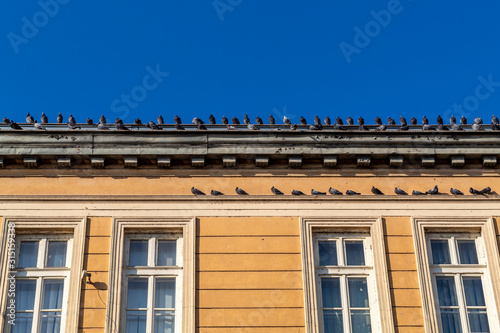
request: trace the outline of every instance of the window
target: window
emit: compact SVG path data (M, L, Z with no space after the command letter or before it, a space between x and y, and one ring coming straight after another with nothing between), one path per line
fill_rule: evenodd
M368 234L360 234L356 235L350 234L317 234L315 238L317 263L316 274L322 299L318 302L321 306L324 332L340 332L367 333L372 332L372 309L376 308L376 304L369 304L375 300L374 279L371 249L371 240Z
M182 234L157 234L155 235L128 235L126 239L127 257L126 255L123 271L125 284L127 288L123 320L126 321L123 325L125 333L157 332L168 333L181 332L182 320L182 305L181 307L183 273L182 262Z
M60 235L58 236L19 236L16 240L16 272L15 313L16 325L8 325L8 332L12 333L23 332L59 333L64 331L67 310L68 290L70 272L72 241L72 235Z
M487 303L493 304L492 300L488 300L489 296L485 294L485 283L489 283L488 273L486 269L486 260L481 239L478 234L428 234L427 245L429 252L430 271L433 279L433 287L437 300L437 310L440 321L440 328L443 333L468 332L490 332L490 322L487 307Z
M386 261L385 250L381 219L375 218L336 218L324 219L309 218L301 220L301 236L306 323L306 333L319 333L340 332L345 333L394 332L394 327Z

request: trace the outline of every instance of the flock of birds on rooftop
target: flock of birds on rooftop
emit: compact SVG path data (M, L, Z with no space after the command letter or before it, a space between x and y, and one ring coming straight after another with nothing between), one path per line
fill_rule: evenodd
M441 116L437 116L437 125L433 126L429 125L429 120L424 116L422 120L422 130L427 131L449 131L447 130L458 131L463 130L463 126L467 124L467 120L463 115L460 119L460 124L457 123L457 119L452 115L450 119L450 125L445 125ZM328 126L329 129L340 130L347 130L342 119L338 116L333 124L328 116L324 119L324 125L322 125L320 118L316 115L314 118L314 124L309 124L309 130L323 130L324 126ZM42 112L40 124L29 112L26 117L26 124L32 124L36 130L46 130L45 124L49 123L47 116ZM162 130L161 125L165 124L161 114L157 119L157 123L150 121L144 125L138 117L134 122L134 126L144 126L152 130ZM385 131L390 126L397 126L394 118L388 117L387 125L377 116L375 120L376 127L372 130L379 131ZM263 121L258 115L255 119L255 125L250 121L249 116L245 114L242 122L247 126L248 130L260 130L259 125L264 125ZM101 115L98 123L94 124L93 119L87 118L86 125L95 125L98 130L109 130L108 124L104 115ZM224 115L222 118L222 125L226 126L227 130L237 130L238 128L233 125L241 125L240 120L236 117L232 117L232 125ZM70 130L82 129L77 123L75 117L69 114L67 125ZM477 116L471 126L474 131L484 130L483 120ZM23 128L17 123L5 117L3 117L3 123L8 125L15 130L22 130ZM196 116L192 121L193 125L197 126L198 130L207 130L204 121ZM130 128L126 127L121 119L115 118L114 127L118 130L130 131ZM402 116L400 118L399 131L405 131L411 130L407 120ZM493 114L490 126L491 130L500 130L500 126L499 119ZM298 125L294 123L285 115L283 118L283 124L290 127L291 130L297 130ZM185 130L181 119L177 114L174 118L175 130ZM363 118L359 117L357 121L359 131L365 131L371 130L366 126ZM212 125L217 125L215 117L210 114L208 122ZM270 125L276 125L276 119L270 114L268 121ZM57 124L62 124L64 120L60 112L56 118ZM346 121L349 126L354 126L354 120L349 116ZM300 118L300 125L308 125L307 121L302 115ZM418 125L415 117L410 118L410 125Z
M425 192L422 192L415 190L412 191L412 195L435 195L439 194L439 190L437 185ZM472 195L484 195L491 194L491 188L487 187L481 190L477 190L471 187L470 186L469 191ZM330 187L328 193L334 196L343 195L342 192L334 188ZM465 194L458 189L454 188L450 188L450 193L455 196L459 195L463 195ZM371 191L374 195L384 195L384 193L376 187L372 186ZM205 195L205 193L198 189L192 186L191 190L192 194L197 195ZM395 187L394 191L396 195L409 195L405 191L397 187ZM275 195L284 195L284 193L278 189L273 186L270 191ZM239 195L249 195L246 191L236 186L235 192ZM317 196L320 195L327 195L327 193L311 189L311 195ZM291 193L292 195L296 196L307 195L301 191L297 190L293 190ZM225 194L221 192L216 190L211 190L210 194L214 196L220 196ZM352 190L347 190L345 195L361 195L361 193L356 192Z

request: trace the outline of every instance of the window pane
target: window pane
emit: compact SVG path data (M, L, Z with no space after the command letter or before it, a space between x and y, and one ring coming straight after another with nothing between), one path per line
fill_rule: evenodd
M42 312L42 318L41 333L59 333L61 329L61 313L59 312Z
M32 310L34 309L35 296L36 288L36 280L16 280L16 286L15 301L17 311Z
M450 252L449 251L448 241L446 240L431 240L431 247L433 259L433 264L451 264Z
M38 250L39 242L37 241L22 241L20 244L20 249L18 267L37 267Z
M175 321L175 317L174 312L168 311L155 311L154 326L154 332L157 333L173 333L175 332L174 327Z
M175 308L175 279L156 279L155 303L155 308Z
M16 318L15 325L11 326L12 328L11 332L14 333L22 333L31 332L32 323L33 319L33 313L16 313Z
M470 309L468 315L471 332L490 332L487 314L486 310L472 309Z
M147 266L148 262L148 240L130 240L129 262L129 266Z
M146 325L147 311L127 311L126 318L126 333L146 333Z
M371 327L370 315L369 311L351 311L351 317L352 333L368 333L372 332Z
M64 280L44 280L43 309L62 309L62 305L64 285Z
M466 306L486 306L485 302L482 285L480 277L463 277L463 284L466 300Z
M135 278L133 279L129 279L128 282L127 304L127 308L132 309L147 308L148 278Z
M457 304L456 290L455 285L454 278L446 276L444 277L436 277L436 281L438 293L439 305L442 306L456 306Z
M176 264L176 241L159 241L158 244L157 261L157 265L160 266L175 266Z
M368 295L367 284L366 278L348 278L348 284L350 304L351 307L360 308L358 307L365 308L369 307Z
M363 241L346 241L345 243L346 255L346 259L347 265L365 265L364 254Z
M335 333L339 332L339 333L343 332L343 324L342 313L341 309L336 311L325 311L323 312L324 320L324 324L325 332L335 332Z
M341 303L340 278L322 278L321 280L323 308L338 308L342 307Z
M453 333L462 332L458 310L452 309L441 309L441 318L443 330L443 333Z
M322 242L318 242L319 252L320 266L326 266L330 265L333 266L337 266L338 264L337 257L337 253L336 242L334 241L320 241Z
M460 240L459 242L458 240L458 245L460 261L461 264L478 264L478 259L476 250L475 241L473 240Z
M55 241L53 242L49 242L47 258L47 263L46 267L66 267L66 261L67 241Z

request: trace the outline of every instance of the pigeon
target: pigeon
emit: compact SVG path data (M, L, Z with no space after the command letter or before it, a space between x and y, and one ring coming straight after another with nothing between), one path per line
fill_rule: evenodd
M381 125L383 124L381 119L377 116L376 116L375 120L375 124L380 126Z
M104 125L106 124L106 119L104 115L101 115L100 118L100 123Z
M93 125L93 120L89 118L88 119L87 117L86 122L88 125Z
M176 124L180 124L178 125L182 124L182 121L180 117L176 115L174 117L174 123ZM159 121L158 124L160 124Z
M248 195L248 193L242 189L238 187L237 186L235 190L238 195Z
M481 194L482 194L481 191L474 189L471 187L470 186L469 191L470 193L474 195Z
M58 113L58 115L56 119L57 123L62 123L63 121L63 117L61 113Z
M326 193L324 192L316 191L313 189L311 189L311 195L326 195Z
M306 119L302 116L301 116L299 121L301 121L299 122L303 125L307 125L307 123Z
M462 115L460 121L461 125L467 125L467 119L463 116Z
M372 185L371 191L373 194L378 195L384 195L384 193L377 188L373 186Z
M23 130L18 124L12 121L10 121L9 125L12 129L17 130Z
M272 115L272 113L269 117L268 122L269 120L269 124L274 125L275 123L275 119Z
M124 125L122 120L118 118L115 121L115 126L117 130L123 130L128 131L129 129Z
M291 126L290 124L290 129L293 131L297 130L297 124L292 124Z
M100 130L109 130L109 126L108 128L106 125L99 122L97 126L97 129Z
M491 188L489 187L487 187L485 188L480 191L482 195L483 194L490 194L491 192Z
M244 114L244 118L243 120L245 125L246 125L250 124L250 120L247 114Z
M500 130L500 128L499 119L494 115L492 115L491 126L491 130Z
M334 129L337 130L347 130L345 129L347 128L343 127L343 123L342 118L341 120L338 116L336 119L336 121L334 125Z
M434 195L438 194L438 187L436 184L435 187L426 192L426 193L430 195Z
M157 119L157 123L161 125L162 124L164 124L164 120L162 116L163 115L159 115Z
M354 124L353 119L349 116L347 119L347 125L352 126Z
M276 195L283 195L283 192L282 192L273 186L271 189L272 193Z
M329 193L332 195L343 195L343 193L338 190L331 187L329 189Z
M197 130L207 130L207 127L203 124L199 123L201 124L198 124L197 128L199 129Z
M399 130L404 131L408 131L409 129L409 127L406 120L403 116L400 116L400 121L401 125Z
M497 125L499 125L499 119L494 115L492 115L491 123Z
M46 124L48 123L48 119L44 112L42 112L41 116L41 120L42 124Z
M228 120L224 115L222 118L222 122L224 125L228 125Z
M204 123L200 118L194 117L192 121L192 123L193 125L204 124Z
M194 186L193 188L192 186L191 191L194 195L205 195L205 193L204 193L198 189L197 190Z
M361 131L365 131L369 130L365 127L364 123L364 119L361 117L359 117L358 120L359 130Z
M422 130L426 131L430 130L434 130L434 128L433 127L429 125L429 122L425 115L423 118L422 124L423 122Z
M338 123L340 125L344 125L342 119L339 117L336 118L336 123Z
M448 129L444 124L442 119L440 115L438 115L437 120L437 125L438 123L437 130L440 131L447 131Z
M411 125L417 125L417 119L414 117L413 116L410 120Z
M69 123L73 125L76 125L76 119L71 115L69 115L68 120Z
M455 131L462 130L462 127L461 126L456 124L456 118L452 115L450 119L450 125L452 130Z
M388 117L388 124L391 125L396 125L396 123L394 119L390 117Z
M259 130L259 127L253 124L249 123L247 125L248 130L253 130L251 131L258 130Z
M227 126L227 130L236 130L238 129L234 126L228 125L225 126Z
M321 121L319 117L316 115L315 116L314 121L315 125L321 125Z
M34 122L34 126L36 130L45 130L47 129L35 120Z
M380 124L382 125L376 127L375 130L378 131L385 131L387 128L387 126L383 124Z
M216 123L216 120L214 116L211 114L210 113L209 119L209 123L213 125L217 124Z
M283 123L286 125L291 125L291 122L289 118L285 116L283 118Z
M481 118L480 117L476 117L473 124L472 123L472 128L474 131L478 131L483 130L483 125L482 127L483 122Z
M423 116L422 124L427 125L429 124L429 122L426 116Z
M73 124L70 122L68 122L67 125L70 130L72 130L81 129L81 127L75 124Z
M26 119L26 123L30 124L34 124L34 118L29 114L31 113L27 113Z
M233 117L232 119L232 123L236 125L239 125L240 123L239 119L237 117Z
M211 195L216 196L225 195L221 192L216 190L211 190Z
M450 188L450 193L456 196L457 195L463 195L463 193L459 190L454 188Z
M397 195L408 195L405 191L396 187L394 191Z
M140 126L138 125L142 125L142 121L138 118L137 117L134 121L134 124Z
M256 124L261 125L263 125L264 124L262 119L258 116L257 115L255 119L256 123Z
M304 193L298 190L292 190L292 193L291 194L295 196L304 195L305 195Z
M175 126L176 130L185 130L185 129L181 124L177 124L176 122Z
M346 195L360 195L360 193L354 192L356 191L348 190L346 191Z
M427 193L422 192L415 190L413 190L412 193L412 195L426 195Z
M324 124L328 126L332 125L331 124L331 121L329 117L330 116L326 116L324 120Z
M3 123L6 124L10 124L10 120L8 118L4 117L3 118Z
M152 130L162 130L162 128L156 125L153 121L149 121L147 125L146 123L146 127L150 128Z
M310 125L309 128L309 130L322 130L323 128L323 127L320 123L319 125L315 124L314 125Z

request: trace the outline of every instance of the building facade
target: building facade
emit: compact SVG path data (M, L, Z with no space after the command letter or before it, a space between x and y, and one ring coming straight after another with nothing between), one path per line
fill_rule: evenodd
M48 131L0 131L0 215L2 219L0 245L0 332L271 332L500 332L500 266L499 239L500 200L495 191L500 189L500 137L497 131L426 132L418 131L339 131L275 130L270 125L258 131L239 130L229 131L213 127L208 130L164 131L98 131L88 127L74 132L51 127ZM412 195L412 191L427 192L437 186L438 194ZM450 188L461 190L464 195L451 195ZM471 194L469 188L480 191L489 187L483 194ZM281 190L285 195L273 195L271 187ZM207 195L193 195L193 186ZM338 189L343 194L330 195L330 188ZM224 195L210 195L211 190L221 191ZM409 194L396 195L395 187ZM373 194L372 187L379 189L383 194ZM290 195L296 189L306 195ZM361 195L345 195L348 189ZM237 187L249 194L236 194ZM313 190L327 193L312 195Z

